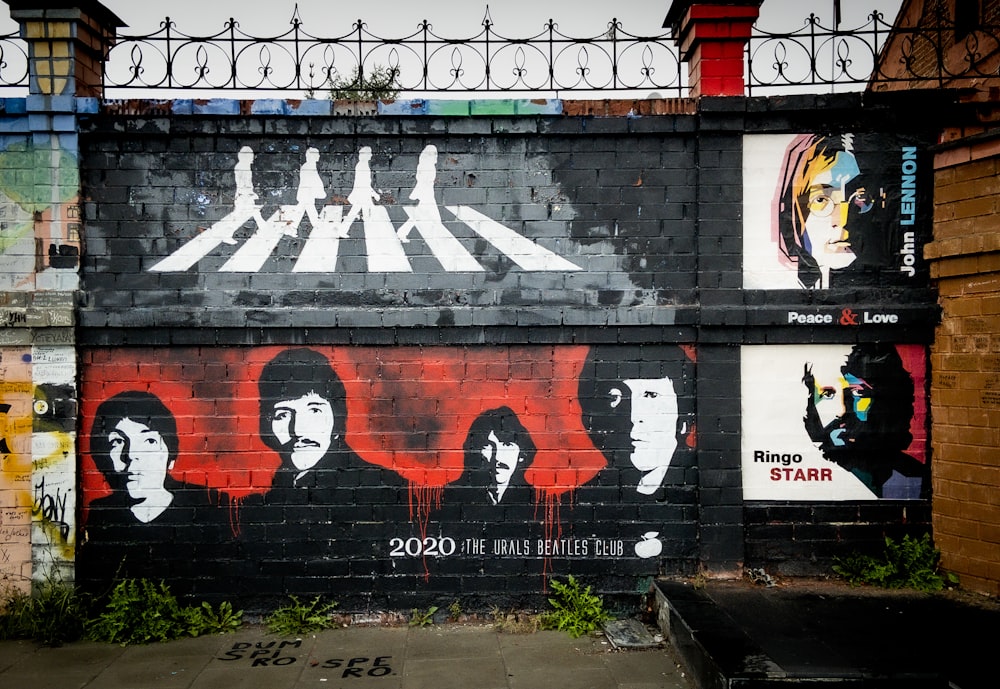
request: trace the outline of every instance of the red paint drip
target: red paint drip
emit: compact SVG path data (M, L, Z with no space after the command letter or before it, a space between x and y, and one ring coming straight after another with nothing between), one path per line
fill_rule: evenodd
M238 539L241 532L240 511L246 496L235 497L231 496L227 499L228 505L228 516L231 532L234 539Z
M409 480L408 488L409 520L417 524L422 544L426 542L428 524L431 512L436 509L440 509L443 492L443 486L418 485ZM425 572L424 580L429 582L430 574L426 559L426 554L422 554L422 560Z
M561 538L561 522L560 517L561 495L552 492L536 490L536 505L540 505L543 510L543 536L546 542ZM543 560L543 592L547 592L547 580L551 570L551 558L547 555Z

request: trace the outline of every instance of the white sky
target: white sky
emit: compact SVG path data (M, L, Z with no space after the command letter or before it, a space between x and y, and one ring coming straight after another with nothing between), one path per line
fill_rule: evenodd
M424 0L384 0L368 3L347 3L340 0L268 0L264 3L245 0L169 0L163 3L147 0L102 0L103 4L127 24L118 33L125 35L142 35L156 32L167 15L178 32L196 37L221 33L230 17L237 19L241 32L256 37L274 37L287 33L296 4L306 33L322 38L334 38L350 34L356 21L363 20L369 33L383 39L399 39L414 34L426 18L437 36L449 39L471 38L480 33L488 4L494 32L506 38L528 38L544 32L546 23L552 18L561 34L574 38L595 38L605 33L612 18L618 19L625 33L641 36L657 36L669 33L662 25L672 0L491 0ZM772 33L789 32L803 28L810 13L816 13L823 27L832 27L834 0L764 0L757 28ZM873 10L882 12L885 22L892 23L903 0L842 0L842 30L864 26ZM16 31L5 5L0 3L0 32ZM225 97L258 97L252 92L226 91ZM463 97L463 92L437 93L434 97ZM862 75L869 66L859 63L853 70ZM757 76L769 80L766 63ZM817 88L805 86L795 92L815 92ZM767 90L756 89L753 95L767 95ZM792 80L803 77L796 71ZM644 92L636 92L636 97L645 97ZM124 97L118 91L110 97ZM792 92L785 86L780 92Z
M168 14L182 33L203 35L219 32L230 17L236 18L244 32L260 36L276 35L287 31L294 7L298 3L305 30L314 35L329 37L348 33L356 20L363 19L370 32L385 38L399 38L414 31L422 20L427 19L438 34L448 38L460 38L478 33L488 4L496 33L517 39L539 33L551 17L563 33L577 38L602 34L612 18L618 18L626 32L639 35L658 35L666 32L662 25L671 0L505 0L457 2L453 0L383 0L379 2L352 4L330 0L274 0L256 3L245 0L173 0L163 3L146 0L103 0L103 4L129 25L122 33L141 34L154 32ZM802 26L810 12L817 14L826 26L831 23L833 0L764 0L758 25L763 30L777 32L793 30ZM890 24L895 17L902 0L842 0L843 28L860 26L873 9L881 10ZM4 4L0 9L4 30L14 29Z

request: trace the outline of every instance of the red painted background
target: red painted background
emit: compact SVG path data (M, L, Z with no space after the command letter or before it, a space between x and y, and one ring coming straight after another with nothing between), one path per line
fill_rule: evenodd
M513 347L309 347L327 356L346 388L348 416L346 442L365 461L397 471L415 487L440 487L462 475L464 460L462 446L471 422L485 410L507 405L516 412L539 449L525 479L553 498L591 479L606 464L603 455L594 448L582 423L577 395L578 379L588 350L587 346ZM173 413L178 424L179 452L172 474L176 479L217 489L235 498L266 490L279 463L278 455L260 441L257 380L264 365L287 346L248 348L170 348L93 350L83 353L81 397L83 468L82 488L85 503L107 493L107 488L90 455L90 430L99 403L125 390L143 390L156 394Z

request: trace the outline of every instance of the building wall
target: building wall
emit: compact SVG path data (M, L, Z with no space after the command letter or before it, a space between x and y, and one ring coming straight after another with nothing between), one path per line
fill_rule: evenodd
M964 587L997 596L1000 591L1000 535L997 531L1000 509L996 496L1000 475L1000 400L997 393L1000 376L997 335L1000 330L1000 234L995 213L998 195L996 139L987 140L956 142L938 154L935 163L935 241L926 250L940 294L943 315L932 352L932 363L935 373L930 395L934 419L934 528L935 542L942 552L942 566L958 574Z
M0 99L0 324L0 561L0 584L27 591L35 584L56 579L73 581L77 519L76 425L77 421L76 356L73 333L74 290L79 286L80 225L79 208L79 167L74 118L34 112L25 99Z
M286 593L334 595L346 610L463 601L463 607L538 603L548 578L574 574L591 580L600 592L633 601L650 576L669 574L737 575L745 564L787 574L824 573L835 556L929 529L927 349L937 312L920 249L930 236L930 133L904 125L890 109L847 97L791 103L713 99L647 116L564 115L561 103L500 103L487 113L446 114L433 103L356 119L316 113L315 105L234 102L108 105L79 114L86 237L79 317L81 466L78 580L97 587L117 575L164 575L178 591L208 598L237 597L262 607ZM812 179L795 162L825 159L827 197L786 195L786 181ZM143 446L160 477L150 491L127 481L126 456ZM487 491L502 449L519 458L510 490L494 506ZM809 220L812 236L847 222L851 251L838 239L803 241L799 221ZM317 437L307 435L306 413L319 418Z

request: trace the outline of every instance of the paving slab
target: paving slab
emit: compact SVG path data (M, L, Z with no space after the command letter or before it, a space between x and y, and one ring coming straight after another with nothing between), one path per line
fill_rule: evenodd
M36 645L28 641L18 640L0 644L0 672L6 671L25 657L33 653Z
M168 689L297 689L308 687L355 689L636 689L697 689L678 669L677 657L666 644L643 650L616 650L602 634L573 639L563 632L548 631L520 634L504 633L485 623L449 623L424 627L390 626L349 626L297 637L280 637L257 625L246 625L234 633L129 647L80 641L55 649L21 641L0 642L0 688L24 686L34 689L131 689L157 687Z
M847 689L995 689L1000 602L948 593L930 594L863 589L823 582L795 581L766 586L737 581L660 580L655 585L659 631L663 640L651 648L617 648L604 633L574 639L556 630L511 635L484 623L445 623L426 627L353 625L298 637L280 637L261 626L246 625L236 633L131 647L80 641L54 649L23 641L0 642L0 686L39 689L299 689L303 688L384 689L751 689L836 686ZM641 636L636 621L621 624Z

